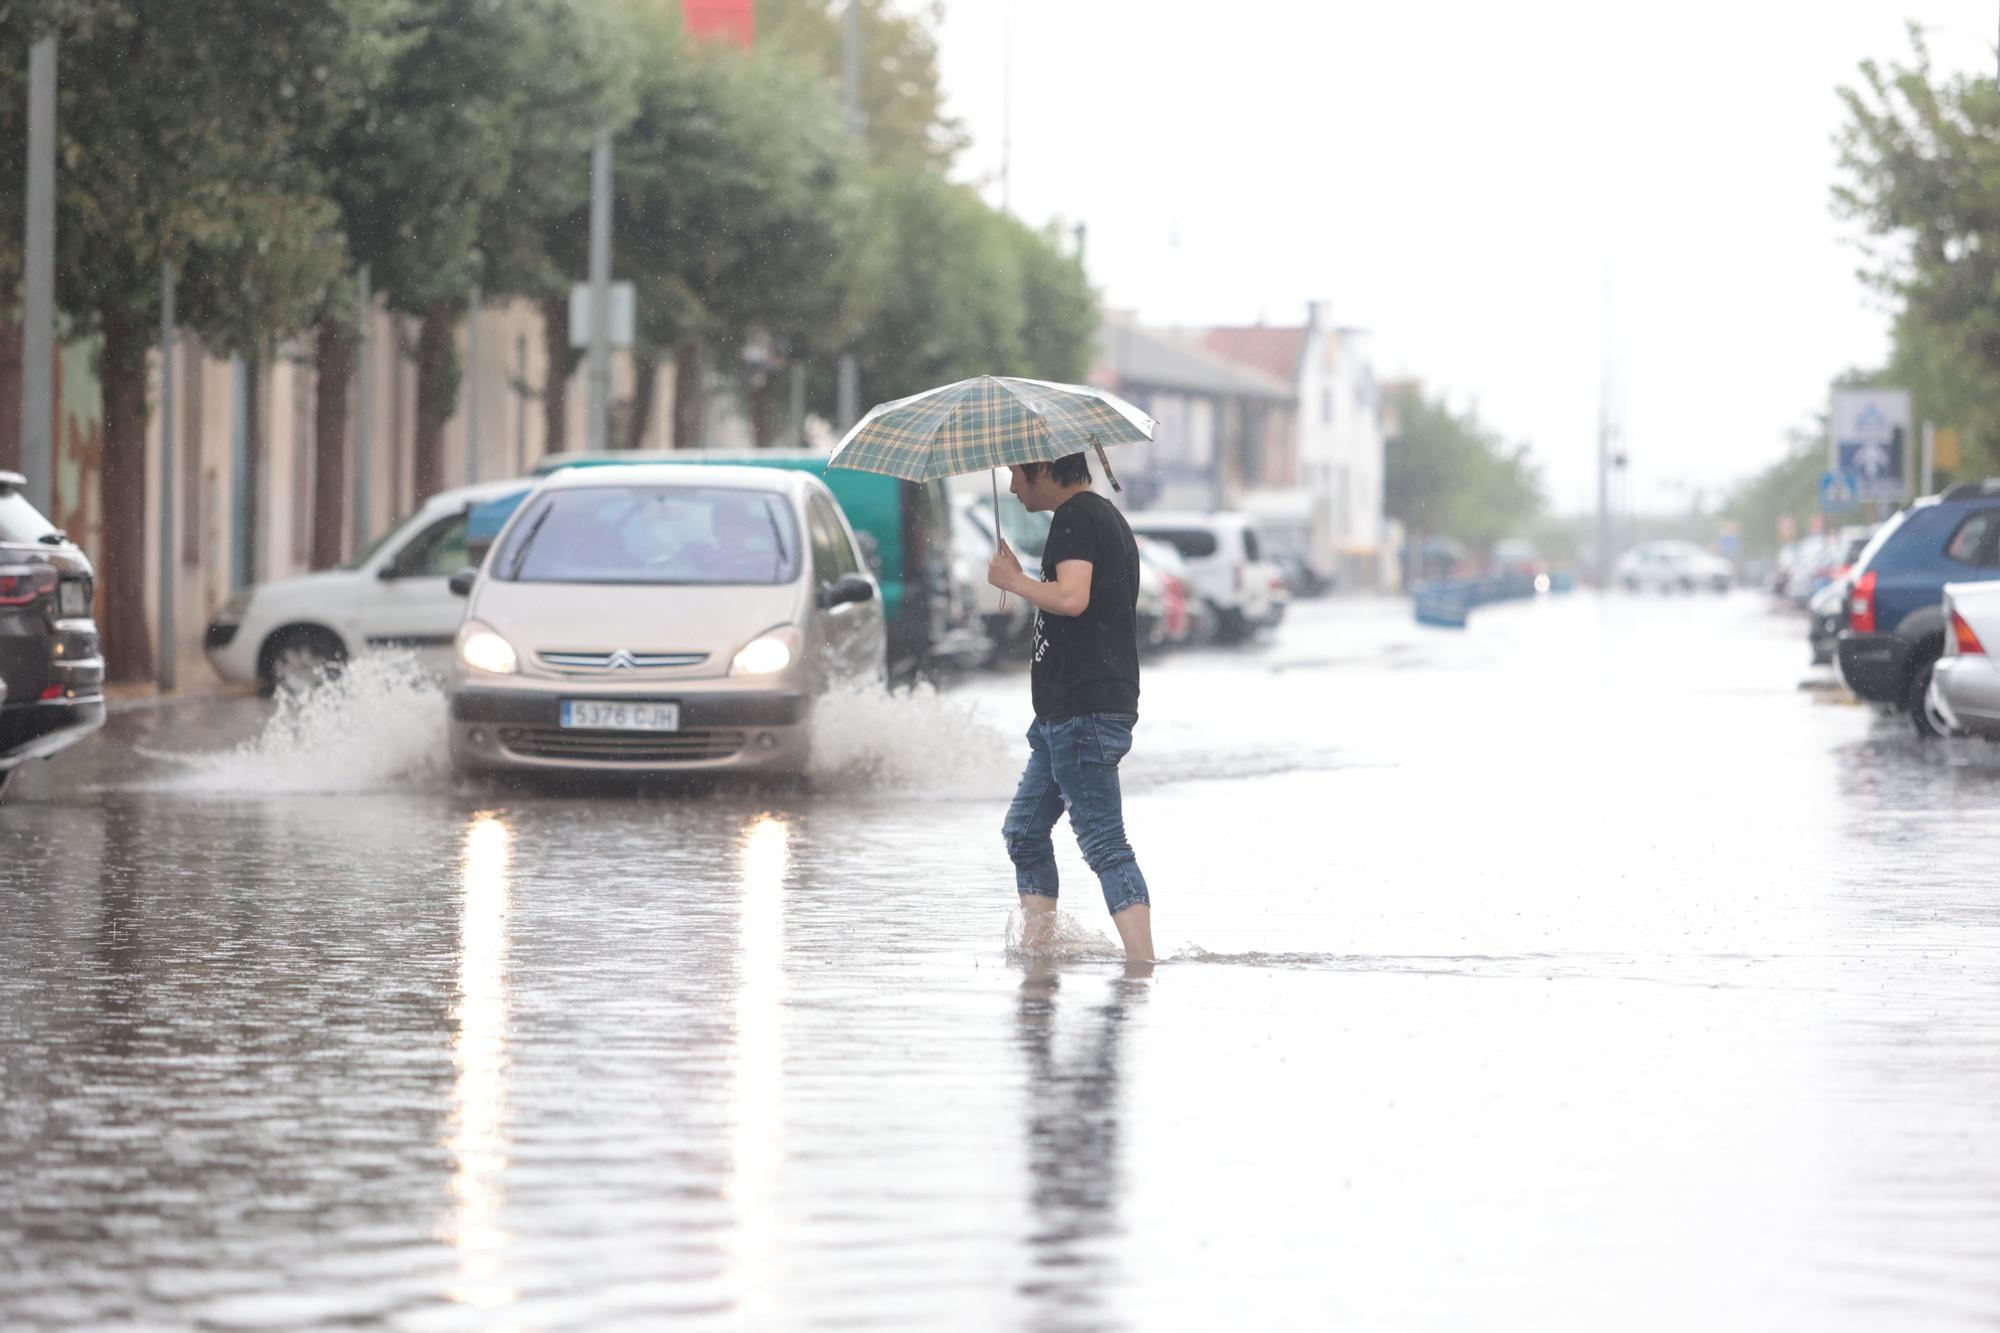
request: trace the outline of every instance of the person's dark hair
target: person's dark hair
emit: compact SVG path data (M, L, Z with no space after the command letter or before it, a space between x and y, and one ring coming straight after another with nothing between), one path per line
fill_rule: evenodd
M1057 485L1070 486L1090 483L1092 479L1086 455L1080 452L1049 462L1029 462L1021 465L1024 473L1030 481L1038 481L1044 469L1048 469Z

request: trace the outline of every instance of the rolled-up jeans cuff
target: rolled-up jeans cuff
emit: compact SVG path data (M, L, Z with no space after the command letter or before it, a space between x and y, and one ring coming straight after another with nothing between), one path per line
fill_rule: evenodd
M1149 893L1135 861L1127 861L1107 869L1099 876L1110 914L1115 915L1133 905L1150 905Z
M1055 861L1050 861L1032 866L1016 866L1017 893L1021 895L1034 895L1055 899L1059 897L1059 877Z

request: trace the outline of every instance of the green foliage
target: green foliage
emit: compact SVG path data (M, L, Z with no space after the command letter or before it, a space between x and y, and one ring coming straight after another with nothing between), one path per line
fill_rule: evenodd
M1834 191L1835 211L1864 225L1869 236L1861 276L1891 299L1896 308L1892 359L1883 379L1911 389L1919 416L1958 427L1966 447L1968 471L2000 465L2000 96L1989 77L1941 79L1932 69L1922 34L1913 25L1911 63L1884 67L1870 60L1861 66L1861 86L1840 91L1849 119L1838 140L1847 177Z
M1395 428L1385 442L1384 508L1387 515L1402 521L1413 535L1445 535L1476 546L1534 530L1546 505L1540 474L1525 446L1510 447L1471 413L1454 412L1441 398L1430 397L1414 384L1392 386L1387 395L1388 411Z
M961 126L944 115L935 31L941 8L935 1L905 12L906 7L888 0L862 0L860 14L859 102L865 139L874 160L899 167L926 166L939 171L946 170L967 141ZM757 21L759 51L812 74L829 91L837 108L844 83L844 0L759 0Z
M1793 432L1786 457L1767 467L1733 493L1723 506L1721 517L1736 522L1742 536L1744 556L1755 557L1769 555L1778 547L1777 529L1780 515L1790 515L1798 532L1806 532L1819 506L1818 484L1827 462L1827 447L1823 430Z

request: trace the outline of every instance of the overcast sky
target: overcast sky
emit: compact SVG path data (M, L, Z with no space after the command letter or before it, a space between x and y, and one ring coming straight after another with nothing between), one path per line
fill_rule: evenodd
M1300 322L1307 299L1327 298L1337 322L1374 330L1380 372L1419 377L1536 452L1559 508L1594 505L1595 434L1604 348L1611 350L1614 412L1642 507L1682 506L1690 486L1722 486L1777 458L1787 428L1809 422L1839 370L1879 363L1886 351L1886 313L1855 279L1854 229L1829 212L1842 110L1835 94L1864 58L1906 55L1905 20L1922 22L1939 66L1992 72L2000 0L1696 0L1672 6L1535 0L946 0L941 57L951 108L974 137L960 169L998 203L1004 125L1011 123L1011 208L1025 219L1087 222L1090 274L1112 307L1134 309L1146 323ZM1011 118L1001 72L1012 26Z

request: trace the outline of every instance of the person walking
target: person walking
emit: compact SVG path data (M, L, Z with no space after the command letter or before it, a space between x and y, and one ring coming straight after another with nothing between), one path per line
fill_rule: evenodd
M1010 490L1030 512L1054 511L1039 581L1028 577L1003 538L990 562L988 582L1036 607L1030 686L1035 719L1028 731L1029 759L1002 827L1006 848L1013 863L1023 919L1023 948L1044 947L1055 920L1060 882L1050 833L1066 808L1085 861L1096 875L1129 961L1153 960L1149 891L1125 832L1118 765L1131 748L1138 715L1139 679L1136 619L1140 559L1132 533L1118 507L1093 491L1086 455L1077 453L1048 462L1010 465Z

